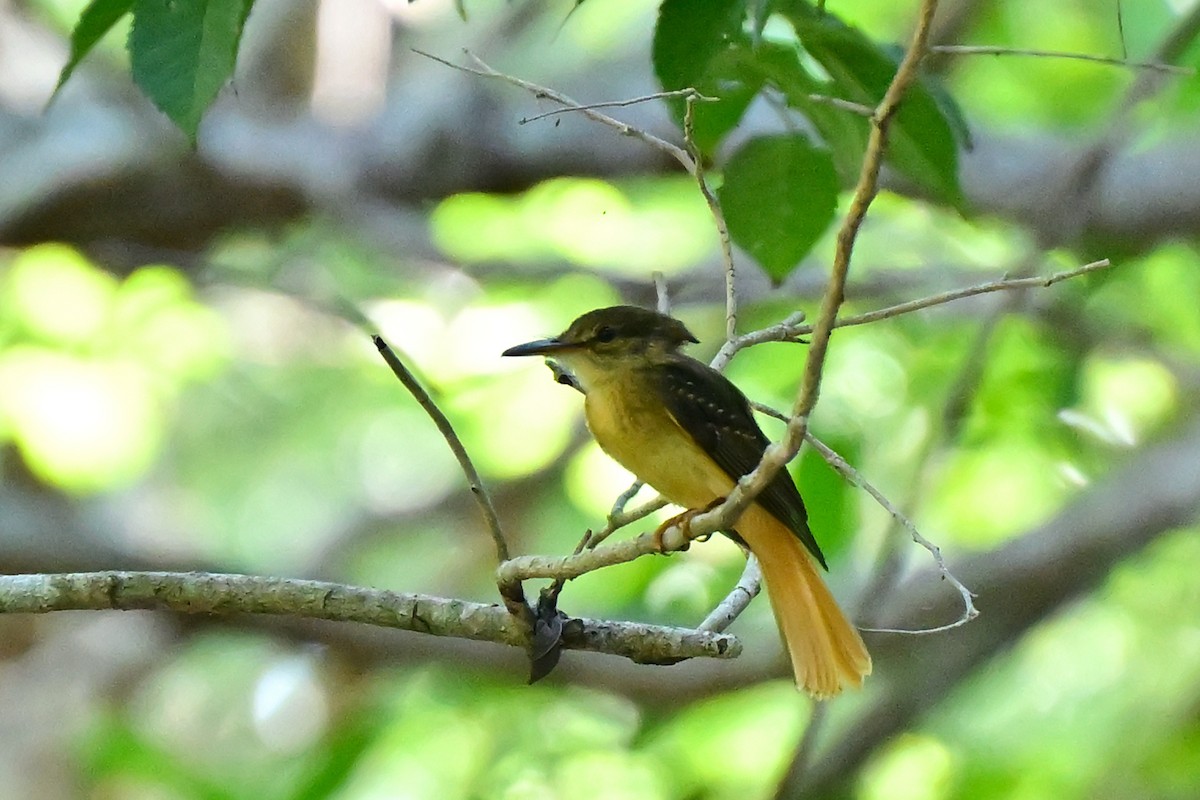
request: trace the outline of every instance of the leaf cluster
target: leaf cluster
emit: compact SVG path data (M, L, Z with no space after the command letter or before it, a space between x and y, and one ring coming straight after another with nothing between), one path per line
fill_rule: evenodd
M861 169L872 114L896 71L900 49L875 42L834 15L803 0L750 3L740 0L666 0L660 8L652 54L656 74L665 91L693 88L715 101L695 104L691 128L695 145L710 157L729 141L755 103L775 105L784 130L739 142L723 165L723 184L718 193L733 240L759 262L775 282L783 280L834 222L839 191L854 185ZM887 162L892 169L936 200L956 207L963 201L957 179L957 152L967 135L953 101L926 78L910 89L892 126ZM677 99L672 108L682 125L685 104Z

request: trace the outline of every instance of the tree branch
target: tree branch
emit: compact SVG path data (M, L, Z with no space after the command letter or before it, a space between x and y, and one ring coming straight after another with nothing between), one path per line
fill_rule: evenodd
M816 402L829 340L842 302L852 254L859 229L878 190L878 178L887 142L889 126L909 85L915 81L919 64L925 52L929 30L937 4L936 0L924 0L912 41L873 116L871 130L860 174L847 215L839 231L830 278L813 331L800 390L783 438L768 448L756 468L738 481L724 502L711 511L692 518L690 527L693 538L731 526L773 478L797 454L807 430L808 418Z
M690 173L694 174L695 164L686 150L659 137L615 119L596 110L596 106L582 104L552 89L495 70L468 50L463 51L479 68L465 67L419 50L413 50L418 54L457 70L482 77L499 79L532 93L535 97L552 100L570 110L579 112L588 118L612 128L622 135L636 138L675 159ZM698 99L708 99L693 90L692 94Z
M1006 278L901 303L871 312L838 319L834 327L847 327L871 323L981 294L1030 288L1045 288L1066 280L1110 267L1110 259L1102 259L1071 270L1062 271L1043 277ZM811 326L795 326L793 336L802 336L811 332Z
M0 614L53 612L67 610L167 610L181 613L222 616L261 614L359 623L436 635L494 642L520 647L527 646L529 631L501 606L416 594L401 593L326 582L231 574L107 571L101 572L9 575L0 577ZM619 655L640 663L664 663L693 657L732 658L740 654L741 646L735 637L722 633L631 623L580 619L564 634L564 647Z

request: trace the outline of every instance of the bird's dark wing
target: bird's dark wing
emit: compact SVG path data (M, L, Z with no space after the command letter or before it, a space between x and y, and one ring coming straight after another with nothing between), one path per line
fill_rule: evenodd
M739 389L719 372L696 360L677 354L670 360L655 367L668 411L718 465L735 480L747 474L757 466L769 443L754 418L749 402ZM757 502L792 531L825 568L825 559L808 526L807 513L799 492L786 469L782 469L757 497Z

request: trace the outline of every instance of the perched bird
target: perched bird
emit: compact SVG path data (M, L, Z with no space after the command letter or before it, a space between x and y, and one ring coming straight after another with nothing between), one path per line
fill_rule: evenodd
M704 509L727 496L738 479L757 465L769 443L755 420L748 400L726 377L708 366L679 352L680 346L697 340L680 321L655 312L628 305L593 310L578 318L559 336L518 345L503 352L505 356L543 356L557 363L584 394L586 418L592 434L606 453L673 503L693 510ZM790 655L797 685L818 699L835 695L847 686L859 687L871 670L871 659L859 635L840 610L816 567L826 561L808 526L805 506L787 471L782 469L735 523L733 533L758 557L775 617Z

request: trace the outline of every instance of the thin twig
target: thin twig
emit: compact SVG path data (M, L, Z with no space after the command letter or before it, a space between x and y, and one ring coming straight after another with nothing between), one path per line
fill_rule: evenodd
M872 107L841 98L828 95L813 93L809 93L806 98L812 101L827 104L843 110L845 110L860 116L871 117L875 111Z
M865 631L888 633L898 633L915 635L937 633L959 627L977 617L979 613L973 603L973 594L949 571L939 548L923 536L909 518L900 511L873 485L839 455L810 432L806 432L806 441L818 451L827 463L852 484L864 490L902 526L916 543L929 551L939 572L960 594L963 600L964 610L959 619L946 625L925 629L894 629L860 628Z
M509 559L509 551L499 518L490 495L461 441L449 420L425 390L382 337L375 334L373 341L385 361L399 380L432 419L456 458L467 480L472 494L483 516L494 543L498 560L501 564ZM527 606L520 586L500 585L501 595L513 613L526 613Z
M556 115L603 108L625 107L650 101L677 98L687 98L705 102L717 102L719 98L706 96L691 88L660 92L630 99L592 103L555 109L537 114L533 116L520 119L517 124L526 124Z
M588 108L574 100L556 91L495 70L468 50L463 51L478 67L474 68L462 66L423 51L413 49L416 53L449 67L469 74L502 80L529 92L538 98L547 99L581 113L590 119L615 129L622 135L636 138L676 159L690 174L694 168L693 162L686 150L650 133L641 130L608 116L592 108Z
M1047 287L1063 281L1107 268L1112 265L1108 259L1102 259L1071 270L1061 271L1045 277L1039 276L1001 279L973 286L946 292L861 314L838 319L833 327L840 328L866 324L977 295L994 292ZM794 336L806 335L812 332L812 326L796 326Z
M67 610L167 610L181 613L220 616L260 614L350 622L525 647L529 635L527 626L514 624L513 617L502 606L416 594L400 593L326 582L231 574L109 571L88 573L0 575L0 613L44 613ZM564 647L620 655L641 663L659 663L691 657L733 658L742 647L735 637L722 633L630 623L581 619L564 641Z
M758 401L751 400L750 403L752 409L766 415L786 423L790 421L788 416L781 411Z
M658 496L631 510L618 509L616 503L603 529L589 536L588 547L594 547L602 542L613 533L620 529L643 519L668 504L664 498ZM618 501L632 490L635 485L640 489L643 484L636 482L618 497Z
M801 334L807 332L812 328L801 325L805 318L805 311L795 311L782 321L766 328L740 335L724 343L709 365L722 372L736 353L747 347L768 342L796 341Z
M891 82L874 114L866 151L847 215L838 233L830 279L813 329L801 387L783 438L768 448L756 468L738 481L723 503L712 511L692 519L691 531L706 531L715 524L715 531L733 523L767 484L797 454L807 430L808 418L818 398L820 381L830 338L842 302L853 248L866 213L878 190L878 177L886 147L889 127L907 88L916 80L919 64L924 55L937 0L923 0L913 38Z
M697 627L697 630L724 631L748 606L753 599L761 590L761 569L757 559L753 554L749 554L743 571L736 585L728 594Z
M906 530L914 541L930 552L940 573L962 595L964 606L963 614L955 622L934 628L909 630L895 629L859 628L865 631L909 634L916 635L940 632L961 626L979 615L973 603L973 594L947 568L939 548L924 537L907 516L898 510L888 499L841 456L810 432L805 431L805 439L822 457L829 465L851 484L866 491L897 523ZM761 403L752 401L751 405L756 411L786 422L789 418L783 412Z
M1196 69L1157 62L1132 62L1122 58L1105 57L1079 53L1030 49L1023 49L993 46L939 45L928 48L930 52L951 55L965 55L1020 56L1076 60L1141 70L1146 70L1175 75L1191 76L1196 74Z
M629 502L643 488L644 483L640 481L635 481L615 499L608 516L608 521L610 524L624 515L625 508Z
M497 570L499 581L506 583L542 578L555 578L572 579L601 568L629 562L648 554L670 552L685 549L691 540L709 535L730 524L721 519L715 510L696 516L686 531L677 526L668 527L659 534L655 532L645 532L634 538L603 544L575 555L565 556L547 556L539 555L517 556L501 564Z
M695 98L689 98L686 103L684 121L684 139L687 150L691 157L693 165L691 172L710 211L718 234L724 266L725 282L726 324L725 338L727 343L736 339L738 300L736 292L736 268L728 225L719 202L707 181L703 166L703 157L694 139L694 122Z
M861 314L838 318L833 328L840 328L867 324L982 294L1023 289L1048 287L1063 281L1110 267L1111 263L1107 258L1069 270L1061 271L1050 275L1000 279L905 302ZM723 345L710 365L719 370L723 369L737 352L744 348L766 342L794 341L813 332L814 325L803 325L804 312L798 311L777 324L741 335Z

